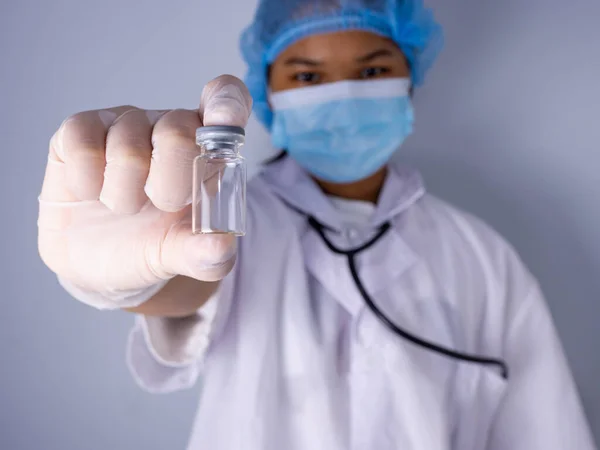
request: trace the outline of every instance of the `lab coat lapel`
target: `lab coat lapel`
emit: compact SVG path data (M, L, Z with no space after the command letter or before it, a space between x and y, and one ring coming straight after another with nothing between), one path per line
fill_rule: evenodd
M336 211L317 185L303 169L289 156L279 161L271 164L262 171L261 176L275 193L291 207L305 214L314 216L319 222L335 230L343 230L344 227ZM402 166L390 165L388 174L379 199L375 214L371 221L371 225L375 228L386 222L392 220L421 198L426 193L422 178L418 172L410 168Z
M399 165L390 165L388 168L388 176L381 192L375 214L371 221L373 226L379 226L386 222L391 221L420 199L425 193L425 187L422 179L419 173L415 170L411 168Z
M333 253L326 246L318 234L313 229L308 229L303 237L302 242L306 267L313 277L317 279L322 286L328 291L330 295L340 303L351 315L355 316L364 306L364 302L354 283L348 267L348 261L346 256ZM339 245L347 246L347 243Z
M263 171L261 175L265 181L277 196L281 198L288 206L295 210L308 216L313 216L321 223L335 230L340 230L343 226L337 213L332 205L317 185L303 169L299 167L292 158L287 157L282 160L267 166Z
M342 230L343 226L337 213L327 198L312 179L289 157L266 168L262 176L272 189L288 206L302 214L313 216L321 223L334 230ZM343 307L353 315L357 313L362 306L362 302L356 290L347 267L347 260L345 256L336 254L327 249L318 234L308 226L308 221L304 219L304 225L300 228L305 263L308 270ZM348 244L341 242L342 248Z
M420 177L414 170L391 166L369 230L364 230L362 242L355 241L348 239L347 232L337 212L313 180L289 157L266 168L262 176L273 191L287 204L297 211L313 216L320 222L334 231L327 234L333 243L343 249L353 248L370 238L384 222L393 220L416 201L424 194L424 188ZM303 228L302 241L305 263L309 271L347 311L354 315L364 308L364 301L357 289L349 270L347 257L330 251L317 233L306 224ZM403 240L395 226L373 246L357 256L360 276L369 292L374 295L386 288L419 259Z

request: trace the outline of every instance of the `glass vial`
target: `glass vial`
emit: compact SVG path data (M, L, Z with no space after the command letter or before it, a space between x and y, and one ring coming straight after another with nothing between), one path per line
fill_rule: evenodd
M192 212L193 230L194 234L229 234L240 236L245 235L246 209L246 162L239 152L245 141L245 132L243 128L232 126L207 126L196 129L196 142L202 152L194 161Z

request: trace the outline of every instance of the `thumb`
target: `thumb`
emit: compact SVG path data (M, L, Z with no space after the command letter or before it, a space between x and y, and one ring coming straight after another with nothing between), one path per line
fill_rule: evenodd
M190 216L186 214L186 218L171 227L165 237L159 252L159 264L161 271L155 272L164 275L184 275L202 281L218 281L225 277L231 270L235 262L236 250L236 237L227 234L197 235L192 234L192 224ZM231 125L245 127L252 110L252 99L247 88L241 80L233 76L223 75L209 82L204 88L199 108L199 112L204 126L219 125Z
M222 75L208 83L203 90L199 110L202 120L204 126L223 125L228 125L245 127L252 112L252 98L245 84L239 78L229 75Z
M231 270L235 262L236 254L236 237L228 234L215 234L193 235L192 230L192 221L187 218L172 226L166 234L158 253L157 263L160 267L150 270L169 276L181 275L208 282L222 280Z

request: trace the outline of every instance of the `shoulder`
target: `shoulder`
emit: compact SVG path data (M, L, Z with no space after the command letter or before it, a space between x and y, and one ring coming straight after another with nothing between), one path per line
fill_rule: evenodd
M515 249L497 230L480 218L430 194L426 194L408 211L404 220L403 227L414 243L426 249L433 246L440 250L454 254L458 257L470 259L479 263L490 276L495 272L502 271L507 265L524 266Z

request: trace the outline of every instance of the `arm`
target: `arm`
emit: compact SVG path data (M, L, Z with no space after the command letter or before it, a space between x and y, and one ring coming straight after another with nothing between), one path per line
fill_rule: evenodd
M169 281L160 291L144 303L136 307L130 308L125 308L126 311L147 316L170 318L181 318L193 315L214 295L219 286L219 282L204 282L182 276L178 276Z
M488 450L531 450L535 449L554 450L591 450L595 448L576 387L549 311L542 294L536 285L522 304L516 310L508 325L505 344L506 348L506 358L511 372L505 397L499 408L488 444Z
M130 333L127 348L127 364L132 375L137 384L146 391L154 393L167 393L193 387L202 370L205 355L213 338L214 328L218 328L217 314L226 314L232 293L232 274L221 282L199 284L188 278L174 278L159 292L140 306L126 309L137 314L134 326Z

